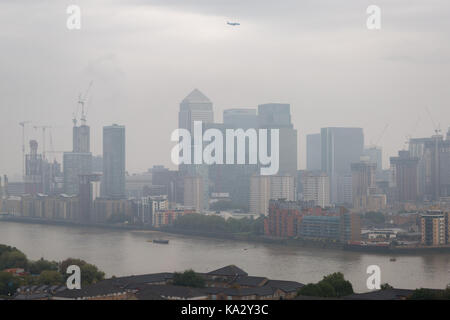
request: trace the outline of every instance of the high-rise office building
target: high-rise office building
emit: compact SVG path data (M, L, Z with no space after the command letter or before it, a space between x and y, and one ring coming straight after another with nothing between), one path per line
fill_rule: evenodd
M224 110L223 115L223 121L224 125L233 128L240 128L244 129L253 128L258 128L258 118L256 109L243 108L241 109L230 109Z
M371 195L376 193L376 163L372 163L368 157L360 157L362 158L360 162L356 162L351 164L352 177L352 192L353 208L357 210L364 209L368 207Z
M395 191L394 200L402 202L416 202L419 198L419 187L418 172L419 158L415 157L411 157L410 151L399 151L398 157L391 157L390 161L393 178L394 187Z
M186 129L192 132L194 125L194 121L201 121L204 123L212 123L214 120L213 105L211 101L202 93L198 89L194 89L180 104L179 119L179 128Z
M194 143L193 138L194 121L201 121L203 124L203 129L204 131L205 125L213 123L214 119L213 106L212 102L202 93L198 89L194 89L186 98L184 98L180 104L179 119L179 129L187 129L191 134L192 141L191 146L193 147ZM198 176L202 177L203 181L202 185L203 189L203 208L206 209L209 207L209 169L207 164L194 164L194 153L191 149L191 164L182 164L178 167L183 176Z
M180 171L176 170L170 170L162 166L154 166L148 171L151 172L152 178L152 186L164 186L164 192L167 196L168 201L169 205L175 207L176 203L182 204L184 195L184 181Z
M290 106L289 104L273 103L266 104L262 104L258 106L258 119L259 127L264 128L274 128L287 127L292 128L293 126L291 122Z
M343 186L349 186L349 178L351 183L351 163L359 161L360 157L363 153L364 139L362 128L342 128L330 127L321 129L321 162L322 171L328 174L330 178L330 198L332 203L352 203L351 198L351 188L342 189Z
M84 124L80 126L74 126L73 129L73 152L80 153L89 153L90 151L90 127Z
M319 133L317 134L310 134L306 136L306 168L308 171L312 171L321 170L321 134Z
M245 164L237 164L237 142L235 141L234 149L235 159L234 164L214 164L209 166L209 176L211 184L211 192L220 193L228 193L232 204L246 210L249 208L250 184L250 177L258 171L258 164L249 164L249 148L246 148ZM227 129L243 129L244 131L250 129L257 129L257 118L256 109L229 109L224 111L224 124L215 123L206 125L206 129L212 128L220 130L225 138ZM226 148L224 144L223 153L226 160Z
M297 174L297 130L293 128L291 121L290 106L289 104L270 103L268 104L263 104L258 106L258 127L264 129L279 129L279 168L278 175L290 175L295 178ZM271 141L270 137L268 137L268 145L267 149L272 153Z
M102 197L117 199L125 198L125 161L126 157L125 148L125 127L115 124L114 125L103 127L103 167L102 190Z
M435 135L429 138L420 138L410 139L409 144L409 150L411 157L415 157L419 159L418 166L418 189L419 199L437 201L442 197L446 197L450 196L450 139L446 139L445 141L442 135Z
M38 142L35 140L30 140L30 154L26 154L25 167L25 193L30 194L44 193L44 185L43 187L45 165L44 160L42 155L37 153L38 146Z
M80 176L83 175L87 175L92 173L92 158L91 153L85 153L65 152L63 155L63 161L64 189L64 193L68 195L75 195L79 194Z
M64 193L68 195L75 195L79 194L80 176L84 175L88 175L92 173L92 155L90 151L90 127L84 124L80 126L76 126L76 122L74 122L73 133L73 147L72 152L65 152L63 155L63 169L64 181L63 185Z
M78 217L81 222L87 222L91 221L92 212L93 208L93 202L99 195L98 185L100 180L100 174L88 174L86 175L80 175L79 178L80 185L79 188L79 203L80 213Z

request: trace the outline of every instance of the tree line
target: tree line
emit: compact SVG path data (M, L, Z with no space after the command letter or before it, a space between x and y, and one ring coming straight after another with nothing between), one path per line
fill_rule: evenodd
M226 220L220 216L214 215L207 215L197 214L187 214L177 218L174 222L172 228L190 231L210 233L227 234L240 234L244 233L256 235L262 235L264 232L264 218L260 217L256 219L244 218L238 219L230 218Z
M94 265L80 259L69 258L60 262L45 260L44 258L34 261L28 259L25 254L15 247L0 244L0 296L9 296L14 295L16 291L20 286L31 285L65 285L66 281L70 274L66 274L67 268L71 265L79 265L81 272L81 286L95 283L104 279L105 273L101 271ZM25 270L23 274L15 274L6 270L16 268Z

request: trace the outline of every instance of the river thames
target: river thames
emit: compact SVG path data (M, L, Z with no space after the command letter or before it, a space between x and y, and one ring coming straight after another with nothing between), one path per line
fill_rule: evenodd
M316 248L309 248L244 242L168 234L156 232L130 231L20 223L0 221L0 243L16 247L25 253L29 259L35 260L41 258L59 261L69 257L80 258L96 265L106 273L107 277L114 275L118 276L149 273L181 271L191 268L199 272L206 272L231 264L237 265L251 275L268 277L274 279L292 280L304 283L320 281L324 275L339 271L352 283L355 291L360 292L369 291L366 286L366 270L369 265L378 265L381 269L381 283L386 282L395 287L412 289L421 287L434 288L443 288L450 283L450 253L433 253L418 255L385 255ZM151 243L146 240L160 238L171 240L168 245ZM394 257L397 261L389 261Z

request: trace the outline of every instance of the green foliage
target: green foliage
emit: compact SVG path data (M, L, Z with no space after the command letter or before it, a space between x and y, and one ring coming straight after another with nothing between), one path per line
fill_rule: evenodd
M20 285L20 279L16 277L10 273L6 272L0 272L0 295L13 295L17 289Z
M0 295L13 295L18 287L25 285L62 285L70 275L66 274L67 267L71 265L79 265L81 272L81 277L82 285L87 285L95 283L104 279L105 273L99 270L96 266L79 259L67 259L58 264L56 261L49 261L42 258L36 261L28 261L27 257L20 251L16 248L0 244L0 290ZM23 268L31 274L19 276L6 272L1 272L1 270L11 268Z
M324 277L325 278L318 283L324 282L328 283L334 288L335 292L335 296L339 297L351 294L353 294L353 288L351 283L345 279L343 274L339 272L337 272Z
M0 270L2 270L10 268L27 268L28 264L28 261L26 255L20 251L18 249L9 247L9 249L4 250L3 249L1 254L0 255Z
M416 289L413 293L408 299L413 300L450 300L450 288L448 288L442 291L440 291L429 289L421 288L420 289Z
M231 210L242 209L240 210L245 209L241 206L239 206L232 203L231 201L227 200L220 200L216 202L215 202L210 205L210 210L215 211Z
M310 283L300 288L297 294L300 295L320 297L340 297L352 294L353 290L352 284L344 278L343 274L339 272L325 276L321 281L316 284Z
M101 271L94 265L90 264L85 261L80 259L68 258L60 263L60 269L59 269L63 276L65 281L71 275L66 273L67 268L71 265L76 265L80 267L81 275L81 282L82 286L87 285L93 284L104 279L105 273Z
M383 283L385 284L381 284L380 287L381 290L386 290L393 289L393 287L387 283Z
M450 287L447 287L443 292L441 296L443 298L441 299L450 300Z
M320 288L317 284L309 283L305 285L298 290L297 295L309 296L320 297L322 296L322 293Z
M227 220L219 216L214 215L210 216L199 214L188 214L177 218L174 222L173 227L185 230L200 232L231 234L244 233L259 234L263 234L264 227L263 226L263 218L259 218L254 220L248 218L236 219L230 218Z
M58 263L54 261L49 261L42 258L38 260L29 262L29 266L28 271L32 274L42 274L40 273L46 270L53 271L57 271L58 269Z
M187 270L182 273L178 272L175 272L173 276L173 284L175 285L192 287L196 287L200 288L205 287L205 282L203 278L192 270L192 269L188 270Z
M60 272L56 271L47 270L43 271L42 271L38 278L37 283L40 285L60 285L64 284L63 277Z

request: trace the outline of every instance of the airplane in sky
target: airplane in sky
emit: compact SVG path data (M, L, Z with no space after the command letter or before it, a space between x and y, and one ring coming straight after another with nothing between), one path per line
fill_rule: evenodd
M237 22L227 22L228 25L233 26L238 26L241 24Z

